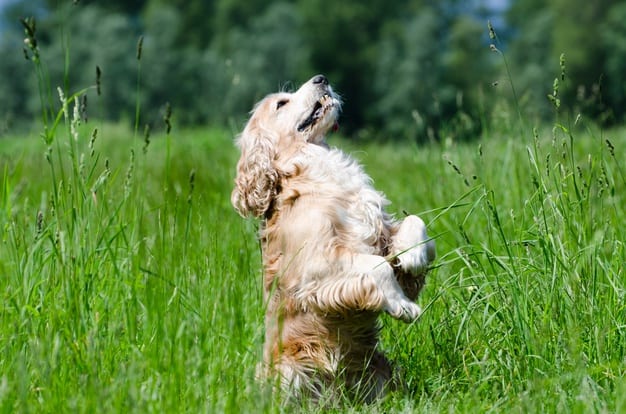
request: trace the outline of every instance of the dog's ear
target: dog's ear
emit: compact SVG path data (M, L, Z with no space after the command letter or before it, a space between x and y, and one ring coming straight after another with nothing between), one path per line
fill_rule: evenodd
M274 165L274 161L276 157L276 151L274 141L267 130L262 129L253 117L237 140L237 144L241 151L241 156L237 165L237 174L235 180L235 187L231 195L231 203L241 216L251 216L262 217L269 208L272 201L276 194L276 189L279 177Z

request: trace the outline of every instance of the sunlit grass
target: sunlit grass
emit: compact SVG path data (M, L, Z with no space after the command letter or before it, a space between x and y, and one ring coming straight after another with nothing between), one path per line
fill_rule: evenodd
M624 148L624 132L569 131L562 127L530 134L525 141L490 136L477 143L416 148L394 145L372 146L356 153L369 167L377 186L387 191L399 216L405 211L423 214L432 234L438 237L438 266L420 300L427 311L414 327L388 321L387 344L397 356L414 393L414 405L427 410L446 411L453 406L456 411L612 411L623 407L624 341L625 302L624 247L624 180L613 147Z
M42 135L8 137L0 145L0 291L3 295L0 316L0 407L3 412L294 412L254 376L264 334L257 222L238 218L229 201L237 155L232 133L217 129L171 130L169 109L164 121L169 132L140 138L140 65L134 129L81 120L81 92L61 99L63 111L58 111L31 32L24 23L42 99ZM419 301L425 312L418 322L407 325L383 316L382 346L394 360L407 388L367 407L338 397L323 406L305 400L302 411L318 413L329 407L339 412L618 412L626 410L626 332L625 169L621 164L626 142L624 130L606 132L584 127L584 121L533 131L521 122L516 130L494 130L476 142L457 143L447 137L425 146L397 142L384 144L351 142L331 135L330 141L360 159L380 190L386 193L397 216L412 212L423 217L437 243L438 258Z
M127 130L102 124L91 148L92 125L81 125L78 140L60 135L50 155L40 138L14 138L1 151L0 221L3 241L0 251L3 303L0 319L1 358L0 405L4 411L244 412L281 410L279 402L253 379L263 337L260 265L255 222L240 219L228 204L236 155L230 132L198 129L173 133L169 147L164 136L153 137L145 153ZM408 326L384 317L383 345L401 369L408 389L364 410L485 411L617 411L624 406L625 303L624 263L625 183L615 154L626 145L624 133L568 132L559 128L531 134L526 142L495 137L474 143L424 146L360 144L330 139L362 160L378 188L388 193L395 214L421 213L437 240L438 258L420 302L426 311L417 323Z

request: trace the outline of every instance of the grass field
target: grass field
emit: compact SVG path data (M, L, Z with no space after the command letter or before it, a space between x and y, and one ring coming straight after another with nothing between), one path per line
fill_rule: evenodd
M237 156L230 132L206 129L186 130L153 137L149 145L123 128L95 123L74 128L69 120L48 147L39 136L6 138L0 142L0 294L0 406L3 412L85 413L102 412L294 412L254 379L255 365L260 359L263 330L259 248L255 238L256 223L239 218L228 203ZM340 146L361 160L379 188L393 201L392 212L421 214L437 242L438 258L419 301L426 311L417 323L406 325L383 316L383 347L401 368L409 388L368 407L337 400L330 410L341 412L626 412L626 273L626 200L625 131L603 132L578 126L572 133L563 127L538 131L492 132L477 142L424 145L357 143L331 137L331 144ZM305 404L304 412L321 411L315 404Z

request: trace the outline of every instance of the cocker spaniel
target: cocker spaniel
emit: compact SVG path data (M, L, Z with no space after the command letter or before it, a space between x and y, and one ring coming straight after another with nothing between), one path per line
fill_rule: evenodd
M423 286L426 272L435 255L434 241L428 238L424 222L413 214L399 221L385 211L388 202L384 195L373 188L371 179L357 162L338 149L329 148L324 135L336 125L342 103L324 75L316 75L292 93L281 92L268 95L257 104L236 143L241 151L231 202L242 216L254 216L262 219L260 234L264 272L264 297L267 307L263 370L264 375L279 376L282 387L297 395L321 395L326 389L341 385L360 398L371 400L382 394L392 378L391 365L377 348L379 328L378 316L383 312L409 323L420 316L421 309L414 301Z

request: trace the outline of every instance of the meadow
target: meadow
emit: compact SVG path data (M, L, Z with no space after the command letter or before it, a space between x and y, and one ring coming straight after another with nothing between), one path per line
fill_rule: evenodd
M43 140L37 133L5 138L0 144L0 291L2 295L0 318L0 407L3 412L161 412L294 412L268 385L254 380L263 338L260 253L256 237L257 221L239 218L228 202L238 154L233 144L234 131L205 128L172 131L145 138L123 127L95 122L81 123L69 102L63 123ZM383 315L382 346L401 370L408 388L369 406L337 399L323 406L305 401L299 412L617 412L626 411L626 277L624 273L626 229L626 172L622 162L626 141L625 130L602 131L582 121L535 130L529 127L489 131L477 141L461 143L446 139L432 144L358 142L332 135L329 142L356 156L392 202L391 211L400 216L407 212L422 215L436 241L438 257L419 301L425 311L417 322L407 325Z

